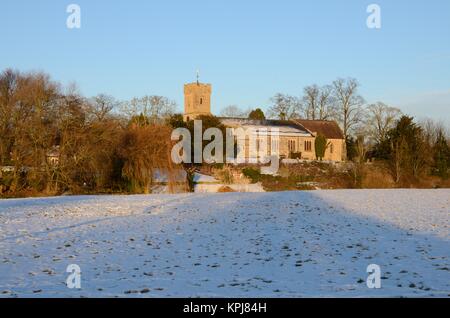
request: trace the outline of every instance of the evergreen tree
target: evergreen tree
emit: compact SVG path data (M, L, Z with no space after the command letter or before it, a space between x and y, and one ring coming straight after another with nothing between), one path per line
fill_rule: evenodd
M449 172L448 172L450 164L450 148L443 132L439 130L437 139L435 144L433 148L434 158L434 172L436 175L446 179L449 177Z
M248 117L249 119L258 120L265 120L265 115L263 111L259 108L256 109L250 112Z
M324 135L318 134L315 140L315 148L316 158L321 161L322 161L325 155L326 150L328 147L328 141Z
M357 157L357 143L356 139L350 136L349 135L346 139L346 143L347 159L351 161L353 161L353 159Z
M415 124L412 117L404 116L397 122L397 126L389 131L387 139L375 146L375 156L381 159L385 159L389 162L395 182L399 182L403 175L408 174L417 178L425 169L429 162L429 155L431 150L425 140L422 128Z
M172 114L166 121L167 125L171 126L173 129L180 128L187 128L187 125L183 118L183 115L179 114Z

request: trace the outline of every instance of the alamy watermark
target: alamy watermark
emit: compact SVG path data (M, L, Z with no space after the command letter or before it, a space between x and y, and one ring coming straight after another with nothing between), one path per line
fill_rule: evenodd
M382 24L381 23L381 9L380 5L376 4L371 4L367 6L366 12L369 14L366 21L366 24L369 29L381 29ZM81 29L81 9L80 5L76 4L71 4L67 6L66 11L70 15L67 17L66 24L67 28L72 29Z
M367 17L366 24L369 29L381 29L381 7L377 4L370 4L367 8L367 13L371 14Z
M381 267L376 264L372 264L368 266L366 271L369 275L366 282L369 289L380 289L381 287Z
M69 289L81 289L81 267L76 264L72 264L67 267L66 272L71 274L67 277L66 284Z
M71 4L67 6L66 11L70 15L67 17L66 24L67 28L72 29L81 29L81 9L80 5L76 4ZM381 29L381 9L380 5L376 4L371 4L367 7L366 11L369 15L366 20L366 24L369 29Z
M270 164L265 170L266 173L276 173L279 167L280 149L280 132L278 128L273 127L269 128L265 127L257 128L226 128L225 137L222 130L218 128L208 128L203 132L201 120L195 120L194 123L193 137L190 130L186 128L178 128L173 131L171 137L172 141L179 141L173 146L171 154L172 162L176 164L189 163L194 163L199 164L204 163L211 164L215 163L240 164L248 163L265 165ZM203 145L205 141L210 141L207 145Z
M81 7L77 4L71 4L67 6L66 11L69 15L66 21L66 25L68 29L80 29L81 27Z

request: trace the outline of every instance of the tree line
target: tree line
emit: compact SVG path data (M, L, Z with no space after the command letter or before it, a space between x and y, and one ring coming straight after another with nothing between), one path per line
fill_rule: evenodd
M181 114L176 114L177 104L164 96L151 95L120 102L110 95L102 94L89 98L84 97L74 85L63 86L42 72L24 73L8 69L0 73L0 194L14 196L40 194L122 192L147 193L153 180L155 171L163 170L171 174L176 168L170 159L172 144L170 137L173 127L191 127L193 123L184 123ZM342 126L346 139L348 159L362 164L374 158L387 164L396 182L430 173L447 179L450 159L448 128L432 120L416 123L413 118L403 115L399 109L380 103L365 105L364 100L358 93L359 83L353 79L338 79L330 85L323 86L313 85L304 88L303 95L299 97L277 94L272 98L267 117L281 119L304 118L308 119L335 120ZM267 118L261 108L243 111L235 105L224 109L221 115L262 120ZM213 126L225 129L217 117L203 118L206 127Z
M270 100L270 105L267 112L267 117L270 118L284 120L301 119L314 120L333 120L339 123L346 139L352 135L362 133L361 129L366 128L372 131L363 132L369 134L371 138L378 138L377 134L386 132L401 113L399 109L381 103L365 106L365 100L359 93L360 84L355 78L340 78L327 85L320 86L315 84L304 87L301 95L298 96L280 93L275 94ZM221 115L235 117L250 117L251 110L244 111L233 105L227 107L222 111ZM264 114L259 117L266 118Z
M114 97L103 94L90 98L83 97L73 84L66 87L52 80L47 74L39 72L23 73L9 69L0 73L0 193L7 195L57 194L67 192L73 193L108 192L148 192L148 186L152 179L155 169L173 170L170 158L171 144L170 138L171 130L163 119L174 112L175 103L164 97L158 96L146 96L119 103Z
M354 173L362 178L364 164L369 160L377 160L386 164L395 182L407 184L413 179L418 179L425 175L435 175L445 179L449 178L450 159L449 136L449 129L444 123L427 119L415 123L414 118L406 115L399 109L381 102L368 105L359 92L360 84L355 78L338 78L330 84L322 86L315 84L304 87L301 96L278 93L270 99L271 104L266 117L283 120L299 119L318 120L333 120L338 122L343 132L347 148L347 159L357 162ZM243 111L236 106L229 106L223 110L222 115L234 117L247 117L251 119L265 119L265 115L261 109ZM315 142L322 155L326 149L327 141L320 136Z

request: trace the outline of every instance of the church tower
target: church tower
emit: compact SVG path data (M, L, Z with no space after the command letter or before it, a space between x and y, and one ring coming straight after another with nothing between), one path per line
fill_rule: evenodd
M197 74L197 82L184 85L184 96L185 100L184 111L184 121L194 120L201 115L211 115L211 97L212 89L211 84L206 84L200 83Z

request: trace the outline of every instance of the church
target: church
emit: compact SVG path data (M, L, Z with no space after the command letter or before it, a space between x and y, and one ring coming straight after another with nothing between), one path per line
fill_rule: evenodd
M341 129L335 121L294 119L296 120L257 120L240 118L218 117L223 125L234 130L241 128L245 130L251 131L257 135L262 132L268 136L266 148L268 157L276 153L280 158L289 159L316 160L315 145L315 140L318 135L322 135L326 138L328 143L323 160L327 161L338 162L345 161L345 140ZM184 121L194 120L201 115L211 115L211 103L212 85L201 83L198 81L184 85ZM256 147L251 147L248 138L240 141L242 148L237 151L242 152L249 161L260 155L258 137L256 137ZM236 134L234 138L246 138ZM276 136L272 132L276 132Z

